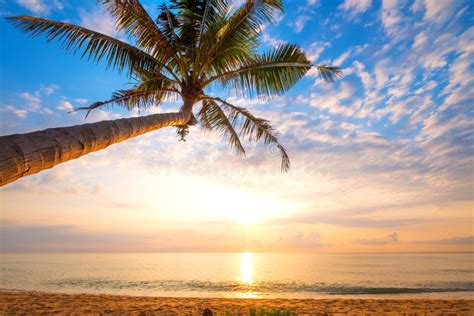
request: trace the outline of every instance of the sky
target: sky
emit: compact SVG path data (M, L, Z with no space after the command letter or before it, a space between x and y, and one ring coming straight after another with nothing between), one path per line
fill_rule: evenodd
M473 2L458 0L372 0L294 0L285 2L285 13L278 18L275 25L265 25L261 39L263 51L286 41L300 45L314 63L340 65L345 75L335 83L324 83L312 69L293 89L270 100L246 99L236 92L221 95L233 104L246 107L254 114L270 120L291 158L293 170L285 175L279 172L280 161L275 147L246 143L247 157L236 156L219 135L192 127L186 142L179 142L175 129L169 128L150 133L17 181L0 188L0 252L160 252L268 251L353 252L451 252L474 251L473 213L474 199L473 155L474 43ZM0 135L22 133L36 130L176 110L180 102L173 101L144 113L114 108L96 110L86 120L83 113L68 113L72 108L108 99L113 91L130 87L130 80L125 76L62 51L57 43L48 43L42 38L28 38L2 18L0 25ZM0 16L30 15L77 24L128 41L115 29L113 21L95 1L57 0L0 0ZM160 1L142 2L152 16L156 15Z

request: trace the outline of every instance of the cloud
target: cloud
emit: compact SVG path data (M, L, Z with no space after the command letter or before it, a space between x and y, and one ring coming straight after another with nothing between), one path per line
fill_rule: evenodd
M14 252L18 253L31 252L125 252L129 253L146 252L170 252L213 251L226 250L243 251L242 241L233 233L228 234L212 233L187 229L162 229L144 233L130 232L118 232L107 229L94 231L78 225L60 224L24 224L12 221L2 221L0 225L0 252ZM257 249L264 249L275 246L273 241L266 241L262 243L258 241L252 241L253 246ZM297 245L306 246L303 242L295 241ZM311 241L307 246L315 246Z
M465 237L457 237L449 238L434 240L420 240L412 241L413 243L428 244L438 244L442 245L446 244L451 245L460 244L458 245L467 244L473 245L474 243L474 236L467 236Z
M50 13L51 10L61 10L65 7L64 6L62 2L58 0L47 0L49 1L45 2L42 0L17 0L17 3L32 12L36 14L42 15L46 15Z
M39 174L32 177L24 178L3 188L4 192L17 192L28 191L29 193L44 194L69 194L74 195L78 194L85 195L94 195L102 192L103 188L100 182L96 183L90 180L80 181L71 177L71 167L63 164L52 169L47 170Z
M82 9L79 11L80 21L81 26L112 37L120 38L121 34L116 27L115 20L109 15L101 9L97 9L92 11L92 12Z
M432 80L428 81L430 82L424 83L423 83L421 87L416 90L415 93L419 95L419 94L423 94L427 92L431 92L438 84L436 81Z
M46 85L48 86L43 86L39 89L33 92L23 92L18 95L21 100L20 102L24 104L20 107L14 107L9 105L4 108L4 111L12 113L21 118L25 118L30 111L37 114L46 114L50 115L54 113L50 109L41 106L42 104L42 98L46 96L47 97L53 94L59 87L58 85Z
M353 64L355 68L355 73L361 80L363 85L366 92L368 92L373 89L374 83L373 77L366 69L364 64L358 61L354 61Z
M426 44L427 38L426 34L423 30L423 32L420 32L415 38L414 42L412 46L413 49L417 49L422 47Z
M350 56L351 52L350 49L342 54L332 62L333 65L338 66L342 66L345 60Z
M41 97L40 99L39 94L37 91L34 96L28 92L24 92L20 94L20 96L21 98L27 101L26 108L28 111L32 111L34 112L39 110L41 102Z
M415 0L410 8L410 11L414 13L422 11L424 8L424 0Z
M402 19L397 5L399 0L383 0L382 8L381 13L381 18L383 26L388 35L393 35L399 30L398 27Z
M373 207L364 207L328 212L323 212L305 213L287 218L276 219L271 221L273 224L282 225L304 224L308 225L319 224L326 224L344 227L354 227L374 228L397 227L406 226L429 222L433 221L435 219L427 218L381 218L375 215L370 216L366 214L375 213L384 210L389 210L395 208L393 205L383 205L385 206Z
M113 249L133 250L133 246L139 247L140 242L144 242L140 236L134 236L126 233L96 232L88 232L75 225L25 225L14 223L2 223L0 226L0 252L60 252L83 251L113 251Z
M306 23L311 20L311 17L307 15L299 15L294 22L289 25L293 26L296 33L300 33L303 30Z
M424 0L424 4L425 12L424 19L430 22L441 23L445 22L457 12L459 11L459 8L466 4L462 1L437 0ZM421 8L421 4L416 4L419 5Z
M25 118L28 112L27 110L17 108L10 105L7 105L3 110L7 112L13 113L15 115L20 118Z
M365 12L369 9L372 4L372 0L346 0L338 7L341 9L345 11L349 11L351 16L355 16L358 14L364 13Z
M316 62L321 54L325 51L324 50L330 46L330 42L322 42L318 41L311 44L306 51L308 59L312 62Z
M84 104L88 102L88 99L86 98L76 98L74 101L80 104Z
M400 241L399 236L397 232L393 232L386 237L385 238L365 239L358 239L355 243L366 245L383 245L397 243Z
M75 108L74 107L69 101L61 101L57 107L56 108L60 110L67 111L71 111Z
M352 130L350 131L355 130L361 128L361 126L359 125L354 124L345 122L341 123L341 129Z
M278 239L278 245L291 248L318 248L322 246L320 238L320 234L316 232L308 233L310 234L306 234L299 232L295 234L288 237L283 237Z
M41 92L45 95L48 96L52 94L59 89L59 85L53 85L55 84L51 85L45 86L41 88Z
M277 47L280 45L285 43L286 42L282 40L271 36L267 33L263 33L263 37L262 38L263 42L269 44L270 46Z
M331 87L331 91L326 91L319 93L315 93L311 94L310 105L316 108L320 109L324 109L328 111L332 114L336 114L348 117L354 115L361 106L361 101L355 94L356 90L353 84L346 82L342 82L339 86L335 88Z

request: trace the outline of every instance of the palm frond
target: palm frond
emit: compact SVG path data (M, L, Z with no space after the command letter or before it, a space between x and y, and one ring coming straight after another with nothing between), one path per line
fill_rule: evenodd
M199 67L205 59L206 53L209 50L207 38L211 37L215 39L215 36L217 31L216 26L219 22L224 20L230 5L230 0L171 0L171 7L177 10L177 17L179 21L179 30L180 38L185 49L185 53L189 60L189 65L192 69L195 77L199 76Z
M209 67L214 64L215 60L220 59L220 65L224 59L221 53L233 47L248 47L251 42L250 47L255 48L257 45L257 38L262 31L264 23L274 23L277 14L282 12L283 6L281 0L247 0L240 8L224 19L215 20L213 24L208 27L201 45L206 48L205 54L202 58L204 64L200 66L199 73L203 73L207 72ZM227 61L232 62L232 56L228 56ZM247 52L250 54L254 49L251 49ZM225 8L229 10L229 4Z
M121 71L126 68L132 70L150 69L159 68L159 66L153 57L141 50L133 46L111 37L76 25L28 16L15 16L7 18L10 22L24 32L28 33L32 36L36 36L45 33L48 41L58 40L63 48L68 52L75 53L85 46L82 57L86 57L94 62L98 62L104 58L108 66Z
M95 102L88 106L75 108L72 112L76 111L87 110L86 117L87 118L91 111L100 107L115 105L121 106L129 110L136 108L140 109L140 110L149 108L152 105L158 106L170 93L180 93L174 89L162 88L159 89L149 90L139 90L135 89L123 90L119 90L113 93L111 99L107 100L108 101Z
M171 47L178 53L180 53L182 48L181 47L181 43L177 33L177 31L180 25L180 22L174 13L170 11L167 5L164 3L160 5L160 13L156 19L156 22L160 28L163 34L166 38Z
M176 50L168 40L168 39L152 18L148 14L138 0L103 0L106 10L115 18L120 29L136 39L137 45L147 51L156 59L165 64L174 73L179 73L184 77L188 74L183 60Z
M218 41L224 43L229 38L241 36L248 37L257 35L261 32L263 24L268 23L272 23L275 21L276 15L283 11L283 5L281 0L246 0L244 4L232 15L227 19L227 23L220 29L217 35Z
M340 67L336 66L328 66L324 64L322 65L313 65L313 67L316 67L322 79L326 81L327 82L334 82L334 81L342 76L342 70Z
M239 128L239 137L245 137L250 141L258 141L263 139L264 144L268 144L272 143L276 144L278 150L279 150L282 161L281 166L281 170L285 172L289 171L291 165L289 157L286 150L279 142L277 137L274 133L274 131L268 120L256 117L251 113L247 109L233 105L222 99L205 96L203 99L203 105L205 100L214 101L221 103L222 108L226 111L229 122L235 128ZM208 124L205 121L204 124Z
M199 18L200 22L198 38L197 42L197 46L199 47L203 37L214 25L225 18L225 16L229 9L230 4L230 0L200 0L205 3L204 8L203 14Z
M220 81L223 85L232 84L237 92L243 92L252 97L256 94L259 96L271 96L275 94L282 94L293 86L296 82L302 78L311 67L311 63L307 58L305 54L298 46L291 44L284 44L262 55L256 55L246 60L243 60L239 67L231 67L223 72L215 75L205 81L204 86L208 85L216 81Z
M235 130L231 122L224 112L214 100L210 99L206 99L202 101L202 107L198 113L198 117L204 129L215 130L221 133L223 136L228 137L230 147L235 149L237 153L245 155L245 150L240 141L239 136Z
M147 51L156 58L162 61L166 61L175 57L175 52L169 45L161 31L143 7L138 0L103 0L102 3L104 4L106 11L112 15L115 18L118 28L136 39L137 45Z

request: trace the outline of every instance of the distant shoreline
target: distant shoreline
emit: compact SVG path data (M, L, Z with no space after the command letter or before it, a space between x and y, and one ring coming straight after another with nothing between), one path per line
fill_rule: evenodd
M200 315L205 307L215 312L224 312L228 310L235 314L247 313L250 308L260 308L295 311L302 315L320 313L362 313L368 311L372 313L417 313L438 314L453 313L461 315L474 314L474 300L418 299L355 299L350 297L346 298L324 299L265 299L231 298L162 297L115 295L103 294L74 294L52 293L33 291L12 291L0 290L0 314L60 313L65 314L110 313L134 313L147 312L156 314L177 315L185 314Z

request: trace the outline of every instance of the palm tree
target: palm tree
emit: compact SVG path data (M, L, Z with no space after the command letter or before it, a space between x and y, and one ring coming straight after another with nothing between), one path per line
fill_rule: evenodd
M227 137L230 145L240 154L245 154L241 139L253 141L262 140L266 143L275 143L280 151L282 160L281 168L285 171L289 169L290 163L286 150L280 143L268 121L253 115L245 108L236 106L221 98L208 95L207 90L218 87L231 88L247 97L270 97L283 94L302 78L311 67L316 67L324 80L332 81L342 73L338 67L311 64L302 49L292 44L283 44L264 53L259 52L259 37L265 24L273 22L277 14L283 12L282 0L247 0L239 7L231 0L171 0L168 5L162 4L157 18L153 20L137 0L102 0L105 10L115 18L117 28L134 40L135 46L92 30L68 23L27 16L18 16L7 18L10 22L24 32L34 36L45 34L48 41L58 41L65 50L73 53L80 52L82 57L94 62L105 61L109 67L118 71L125 71L135 82L133 89L115 91L109 100L95 103L79 109L89 111L108 105L116 105L131 109L147 109L152 106L158 106L171 97L181 98L182 104L179 112L158 114L79 125L0 137L0 185L4 185L17 179L52 167L58 164L107 147L112 144L164 127L175 126L182 139L189 133L189 126L199 123L204 129L215 130ZM195 105L200 105L199 109L193 114Z

